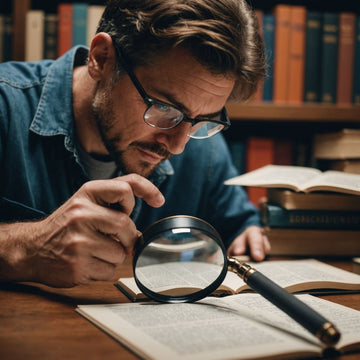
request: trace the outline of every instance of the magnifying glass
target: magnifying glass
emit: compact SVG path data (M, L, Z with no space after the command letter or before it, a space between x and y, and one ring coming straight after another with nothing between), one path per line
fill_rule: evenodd
M136 245L133 265L134 277L138 287L146 295L155 301L168 303L193 302L201 299L209 295L218 288L225 278L227 271L235 272L249 286L287 314L327 345L335 345L340 338L340 334L334 325L307 305L265 276L247 263L241 263L237 259L227 256L226 251L220 236L213 226L201 219L194 217L181 215L164 218L154 223L143 232Z

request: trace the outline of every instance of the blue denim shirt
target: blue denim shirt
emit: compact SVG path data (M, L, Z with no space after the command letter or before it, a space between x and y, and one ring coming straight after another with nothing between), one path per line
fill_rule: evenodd
M75 146L75 137L72 101L72 81L73 67L84 62L87 55L87 49L83 47L76 47L57 60L45 60L38 62L11 62L0 64L0 221L27 220L40 218L51 213L69 198L85 182L89 180L78 158ZM257 210L248 200L245 191L240 187L222 185L225 180L236 175L226 143L221 134L205 140L190 140L184 152L159 165L150 180L164 193L166 201L165 205L156 209L137 199L135 208L131 216L140 231L153 222L163 217L180 214L197 216L211 223L219 232L227 246L235 236L251 225L261 225Z

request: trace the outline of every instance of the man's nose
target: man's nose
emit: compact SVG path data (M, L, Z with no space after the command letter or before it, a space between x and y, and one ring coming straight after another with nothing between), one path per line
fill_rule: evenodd
M188 134L192 125L189 123L183 122L172 129L163 130L158 132L156 136L156 141L166 146L167 150L173 154L179 154L183 152L186 144L190 138Z

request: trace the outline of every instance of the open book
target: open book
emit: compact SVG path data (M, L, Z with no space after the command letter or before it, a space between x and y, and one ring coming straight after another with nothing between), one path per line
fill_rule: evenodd
M267 261L260 263L253 263L252 265L266 276L291 292L297 292L326 293L331 293L351 291L360 291L360 275L337 268L315 259L303 259L299 260L289 260ZM234 273L229 271L220 287L212 294L216 296L221 296L251 291L251 290L241 278ZM144 300L147 297L139 290L133 277L129 278L119 278L115 285L132 301ZM171 288L166 289L162 288L158 291L165 294L170 292ZM153 283L152 288L156 287ZM194 282L197 282L194 277Z
M268 165L225 181L225 185L237 185L258 187L271 188L285 188L300 192L325 191L339 192L344 193L360 195L360 174L352 174L339 171L329 171L321 172L320 170L313 168L297 166Z
M169 360L195 360L204 359L211 360L304 358L326 354L327 350L334 353L335 349L325 349L319 340L280 310L258 294L243 294L221 298L206 298L196 303L165 304L153 303L141 303L90 305L79 305L76 311L108 334L144 359ZM341 333L341 338L336 348L340 352L360 350L360 311L306 294L296 296L334 323Z

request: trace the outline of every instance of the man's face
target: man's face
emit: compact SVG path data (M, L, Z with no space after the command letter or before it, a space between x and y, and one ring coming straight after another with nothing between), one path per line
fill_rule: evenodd
M183 122L173 129L161 130L151 127L144 122L143 115L147 107L128 75L124 75L115 85L110 81L100 81L93 99L93 111L99 132L107 150L121 168L124 173L137 173L143 176L148 177L160 162L182 152L189 138L187 134L191 126L190 123ZM217 75L211 73L200 64L185 49L177 48L170 51L150 65L134 69L135 74L145 90L150 97L169 103L183 110L185 114L192 118L201 117L218 112L224 105L234 86L234 80Z

